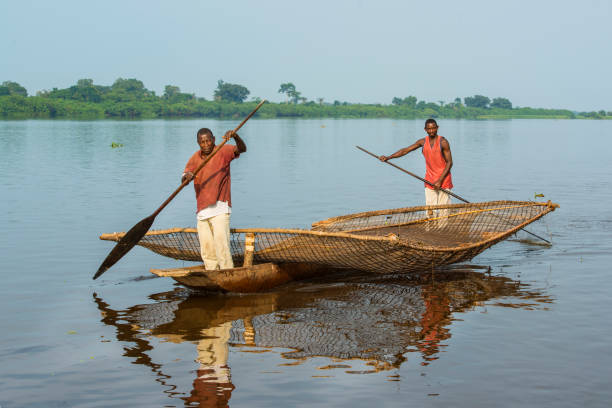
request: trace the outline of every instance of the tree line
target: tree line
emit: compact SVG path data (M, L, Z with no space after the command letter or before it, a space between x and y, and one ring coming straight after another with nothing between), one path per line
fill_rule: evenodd
M92 79L79 79L74 85L64 89L41 90L31 97L24 87L14 81L4 81L0 86L0 118L7 119L34 118L124 118L133 119L191 117L220 118L239 118L247 114L261 99L257 97L249 98L250 92L244 85L228 83L219 79L211 100L184 92L176 85L166 85L161 96L145 87L141 80L118 78L111 86L95 85ZM281 83L277 92L285 96L285 102L265 104L257 113L258 118L401 118L406 119L429 118L456 118L475 119L498 118L590 118L595 119L612 118L612 111L577 112L561 109L548 109L513 106L509 99L501 97L491 98L481 95L456 98L451 102L440 101L436 103L419 100L415 96L393 97L390 104L373 104L351 103L337 100L329 103L322 98L307 100L292 82Z

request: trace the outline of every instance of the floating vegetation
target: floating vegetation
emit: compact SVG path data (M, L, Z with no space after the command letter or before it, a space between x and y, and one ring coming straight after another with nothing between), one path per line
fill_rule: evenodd
M123 147L123 144L114 142L111 143L111 148L118 148Z

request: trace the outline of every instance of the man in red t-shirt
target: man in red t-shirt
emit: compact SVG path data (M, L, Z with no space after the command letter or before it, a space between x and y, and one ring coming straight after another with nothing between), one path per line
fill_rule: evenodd
M425 183L426 205L431 205L450 204L451 200L450 195L440 190L440 188L449 190L453 187L451 174L450 171L453 164L449 142L444 137L437 135L438 127L437 122L433 119L428 119L425 123L425 130L428 136L420 139L408 147L401 149L389 156L379 156L380 161L401 157L412 151L421 148L426 161L426 171L425 180L435 185L433 187Z
M182 181L193 179L197 203L197 227L201 250L201 255L207 270L234 268L229 245L230 234L231 190L230 162L247 150L244 141L232 130L227 132L222 139L227 140L233 137L237 145L224 144L204 167L200 170L194 180L194 173L197 168L213 151L215 147L215 138L211 130L207 128L202 128L197 133L197 142L201 149L194 153L187 163L182 177Z

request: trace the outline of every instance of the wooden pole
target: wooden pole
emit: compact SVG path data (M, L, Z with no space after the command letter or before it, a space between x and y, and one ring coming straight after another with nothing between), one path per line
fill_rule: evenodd
M244 262L242 266L247 267L252 266L253 262L255 235L254 233L246 233L245 236Z

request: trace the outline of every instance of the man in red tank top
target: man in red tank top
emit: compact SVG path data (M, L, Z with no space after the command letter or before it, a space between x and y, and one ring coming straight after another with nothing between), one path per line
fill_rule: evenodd
M433 187L427 184L425 186L426 205L450 204L451 200L449 195L439 188L449 190L453 187L451 173L450 171L453 164L449 142L443 137L437 134L438 128L437 122L433 119L428 119L425 123L425 130L428 136L418 140L410 146L401 149L389 156L379 156L380 161L386 161L390 159L401 157L421 147L425 158L426 170L425 180L433 184Z

